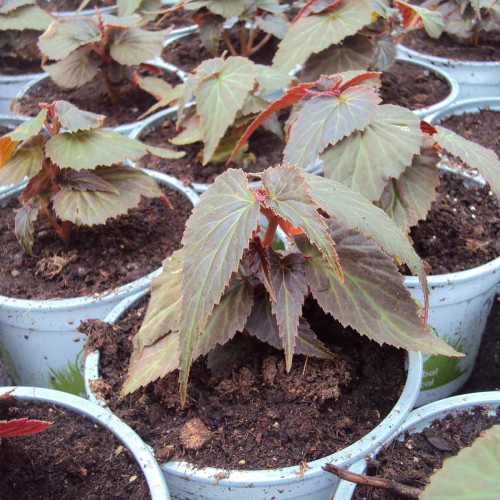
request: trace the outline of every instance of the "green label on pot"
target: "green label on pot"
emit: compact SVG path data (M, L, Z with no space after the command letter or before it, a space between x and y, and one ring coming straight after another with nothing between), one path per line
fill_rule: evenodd
M78 355L75 361L73 362L68 361L66 366L61 366L55 369L53 368L49 368L49 375L51 388L57 390L85 397L85 389L83 373L83 349Z

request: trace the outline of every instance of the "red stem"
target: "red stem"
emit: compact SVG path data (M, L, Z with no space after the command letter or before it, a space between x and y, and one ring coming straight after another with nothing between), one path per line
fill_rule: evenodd
M268 226L264 237L263 244L265 246L271 246L274 240L275 233L278 226L278 218L276 217L270 216L272 217L268 217Z

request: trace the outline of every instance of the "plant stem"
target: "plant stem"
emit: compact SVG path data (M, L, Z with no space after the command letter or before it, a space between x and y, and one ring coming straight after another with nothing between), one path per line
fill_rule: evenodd
M230 52L232 56L238 56L238 54L231 42L229 38L228 34L226 30L223 30L222 35L224 41Z
M262 48L270 39L272 35L269 32L259 43L249 50L249 55L252 55Z
M413 499L417 499L422 492L421 489L409 486L390 479L388 479L377 477L372 477L352 472L333 464L327 464L321 469L336 475L340 478L354 483L387 490L400 495Z
M265 246L271 246L273 242L276 231L278 224L278 218L273 216L268 218L268 226L264 237L263 244Z
M245 25L243 23L240 29L240 35L241 55L245 57L249 56L248 52L250 48L250 45L247 40L246 33Z

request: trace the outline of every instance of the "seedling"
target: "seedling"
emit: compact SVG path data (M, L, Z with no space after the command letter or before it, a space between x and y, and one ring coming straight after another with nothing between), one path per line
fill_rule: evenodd
M330 356L302 316L302 305L310 292L324 311L377 342L436 354L459 355L453 349L432 334L420 314L421 310L403 284L404 278L394 263L393 256L406 263L420 278L426 298L428 286L421 262L404 235L384 213L357 193L336 182L306 173L298 167L284 163L257 174L263 187L252 191L243 170L230 169L220 176L200 199L187 223L183 239L183 248L164 261L162 274L153 283L150 303L142 326L134 341L134 351L128 376L123 389L126 394L179 368L181 405L186 401L188 376L192 362L200 356L208 353L218 344L224 345L239 331L245 330L259 339L285 351L286 367L289 371L294 353L323 357ZM278 225L288 234L292 243L285 255L270 248ZM263 239L258 237L260 215L269 222Z
M164 38L170 30L148 31L137 26L142 22L138 14L120 18L110 15L98 13L95 17L73 17L59 18L53 22L39 39L39 46L43 56L43 69L47 71L57 85L68 88L80 87L94 78L98 73L104 79L110 100L117 103L120 94L128 90L125 84L132 81L132 69L139 67L162 52Z
M376 80L378 73L353 71L322 77L318 81L300 84L291 88L258 116L241 137L234 151L233 156L262 122L281 109L293 106L286 128L287 144L284 150L284 160L303 168L320 158L325 177L341 183L358 192L381 207L402 228L407 229L425 217L436 197L435 188L439 185L438 151L443 149L477 170L489 183L496 195L500 196L500 161L494 152L464 138L441 126L433 126L421 120L412 112L400 106L381 103L378 93Z
M83 111L65 101L55 101L51 104L41 104L42 111L35 117L0 139L0 185L20 184L27 177L29 181L18 198L22 205L15 217L15 233L22 247L29 254L33 256L34 223L39 215L46 217L65 244L69 244L71 224L86 225L103 224L110 218L123 214L139 204L141 197L160 197L168 201L154 179L140 170L120 164L128 158L138 159L148 153L165 158L178 158L184 154L165 149L148 146L136 140L127 138L112 130L101 128L105 116Z

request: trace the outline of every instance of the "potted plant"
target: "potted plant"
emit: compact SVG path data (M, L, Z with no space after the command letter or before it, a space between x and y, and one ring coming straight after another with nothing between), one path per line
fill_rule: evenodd
M500 193L499 160L494 152L463 138L446 128L427 124L406 109L397 106L380 104L375 85L366 85L377 73L348 72L293 87L260 114L241 137L240 144L244 143L261 121L284 107L294 106L287 124L287 145L284 151L284 159L303 167L321 158L324 176L353 188L385 210L401 228L407 230L425 217L436 197L436 187L440 184L437 149L442 148L478 170L489 183L494 193ZM441 357L443 365L439 378L435 357L428 363L424 377L426 394L421 396L420 405L452 394L470 374L481 337L497 286L500 260L494 258L490 263L462 274L433 276L430 313L430 323L443 338L460 340L472 363L465 362L459 369L446 368L450 363ZM419 293L418 281L408 277L406 284L419 301L423 298ZM464 285L462 294L456 286L463 281ZM430 390L442 385L438 392Z
M64 99L90 111L101 111L106 109L108 117L107 125L121 125L120 131L126 133L131 130L137 117L152 103L152 99L135 86L132 79L132 70L140 68L163 74L161 62L150 61L154 64L145 64L160 54L164 38L169 31L148 31L140 27L141 17L136 14L125 18L98 13L95 17L82 17L78 16L55 19L41 37L38 44L43 57L42 68L49 74L28 85L17 97L17 101L13 108L19 114L36 114L38 102L47 100ZM134 101L135 106L128 106L129 99ZM79 92L70 92L74 88L79 88Z
M5 115L9 112L11 100L15 97L19 90L40 74L40 54L36 43L38 38L53 20L51 16L37 6L34 0L20 2L4 2L0 8L0 55L2 59L2 66L0 70L0 113Z
M47 11L50 11L53 16L58 17L70 17L76 15L85 16L87 17L95 15L95 9L98 8L102 14L110 14L117 8L113 4L113 0L38 0L38 4Z
M2 199L4 206L14 195L19 196L20 207L13 202L3 209L2 242L6 276L2 281L14 296L0 298L1 345L16 368L13 374L21 381L35 380L39 386L58 383L78 393L84 386L77 364L81 337L75 330L81 318L104 316L125 297L147 287L153 274L142 263L143 274L136 258L124 252L102 248L102 259L114 255L128 264L114 270L92 269L91 264L98 260L95 255L86 263L85 253L100 245L130 245L120 237L120 230L131 231L132 226L112 229L108 220L126 212L139 204L142 196L168 200L157 182L170 188L178 208L172 217L160 207L148 209L153 217L149 223L144 215L139 215L144 233L133 236L144 240L139 244L148 259L145 243L149 240L154 245L176 240L173 230L178 225L178 241L182 235L183 225L182 217L186 218L198 196L175 179L160 174L148 173L120 164L129 157L136 159L148 153L177 158L179 153L146 145L103 127L104 116L83 111L64 101L56 101L50 105L44 104L40 113L0 139L1 161L0 184L17 184L28 178L28 183L20 186ZM171 230L163 235L150 233L155 218L170 220ZM84 235L78 227L93 226L108 222L106 232ZM83 272L73 269L67 277L60 273L72 262L80 262ZM16 279L24 276L31 282L28 288L16 284ZM14 233L26 254L15 249ZM34 223L39 217L47 220L48 226ZM71 235L76 232L78 244L71 243ZM48 236L40 239L35 230ZM58 300L47 299L64 296L69 298ZM43 300L25 300L39 296ZM49 135L42 133L42 127L49 131ZM111 259L107 265L116 266ZM12 212L15 207L15 220Z
M395 252L421 276L425 287L425 278L419 261L405 237L382 211L354 192L337 183L312 175L293 165L283 164L259 173L263 188L249 189L246 175L240 170L228 169L202 196L187 224L183 240L184 248L164 261L162 275L153 282L151 301L140 330L134 340L134 351L122 396L178 369L179 373L181 407L186 403L189 372L194 361L217 346L217 359L227 360L238 340L230 341L238 330L245 330L259 339L285 351L283 370L291 368L293 355L300 352L319 357L330 357L302 316L302 306L309 289L322 309L377 342L452 355L458 354L428 331L419 314L419 309L402 284L403 279L388 256ZM241 488L252 486L252 492L268 499L284 488L295 499L307 494L319 499L333 487L319 468L322 458L302 468L298 482L292 467L274 471L234 471L219 477L220 470L200 470L186 463L168 463L164 469L174 486L176 495L186 496L186 486L201 498L216 498L221 491L231 495L241 495ZM360 442L335 454L334 458L343 463L347 456L363 456L374 443L388 434L377 428ZM294 244L284 256L269 246L278 225L289 235ZM257 235L259 214L267 218L268 226L263 240ZM373 266L361 256L366 251L375 252L381 260ZM389 433L397 424L394 420L385 427ZM407 410L396 410L392 417ZM372 284L365 283L369 274ZM188 483L179 479L188 476Z
M421 5L442 13L444 22L444 34L434 43L421 34L417 33L407 38L404 45L400 45L398 49L400 53L404 54L416 61L423 61L431 64L436 67L445 68L458 82L460 86L459 100L481 97L494 97L498 95L498 86L500 82L500 66L498 53L495 54L495 48L498 44L498 38L500 30L500 8L497 2L490 0L479 2L452 0L427 0Z
M500 400L498 392L492 391L451 397L427 405L411 412L407 419L390 441L370 455L369 462L377 461L380 473L369 475L363 474L367 467L367 462L363 460L352 465L347 471L334 465L326 465L325 469L343 479L332 500L349 500L356 488L355 483L390 491L408 498L436 499L443 498L459 498L471 492L469 486L474 485L473 493L495 491L496 487L489 482L497 480L495 458L498 453L498 437L489 437L498 433L498 411ZM426 450L426 463L421 463L413 473L418 476L418 487L412 479L401 480L406 471L407 476L413 472L402 467L392 471L389 478L382 467L393 458L382 459L381 455L387 450L394 447L394 442L401 453L398 464L407 463L404 459L404 455L410 456L410 460L417 464L422 461L420 450ZM472 456L477 457L481 464L479 468L467 466L462 460ZM453 424L455 443L446 432L446 422L451 422L456 419L457 424ZM452 466L461 462L465 467L458 472ZM444 482L452 474L453 480ZM459 434L461 424L463 429L463 435ZM446 483L446 495L442 489ZM470 420L477 420L471 426ZM464 419L463 425L458 419ZM472 428L467 429L467 424Z
M176 125L169 138L160 133L159 142L183 147L189 152L184 161L167 162L166 172L193 183L194 190L201 192L206 190L211 179L224 170L224 164L241 135L245 125L255 118L260 111L266 109L272 96L290 83L291 77L268 66L257 64L239 55L209 59L200 65L184 84L174 87L154 77L141 78L136 74L136 82L140 87L154 95L158 102L145 113L149 114L176 103L176 107L152 117L135 129L131 137L145 137L155 128L161 131L161 125L169 118L177 117ZM274 116L262 123L260 140L252 144L245 144L241 153L232 161L248 171L256 171L280 159L284 136L278 117Z
M40 476L33 480L33 468L39 476L43 472L39 468L51 460L50 475L54 477L58 493L65 491L72 495L79 491L89 491L87 485L92 484L102 495L111 494L101 489L106 482L97 483L106 473L119 483L120 494L127 491L131 494L149 494L153 500L166 500L170 498L162 473L150 450L133 430L108 411L81 398L54 390L28 387L5 387L0 390L2 394L2 414L19 414L23 416L28 412L47 415L53 423L34 420L19 419L15 421L0 422L1 426L7 433L2 432L2 456L10 457L10 461L1 460L3 494L10 498L19 494L19 486L8 481L11 474L21 463L24 467L18 482L22 482L23 475L29 475L28 484L22 494L30 495L36 487L36 496L50 493L50 485ZM23 448L23 440L12 436L37 432L44 429L45 436L33 446L34 437L29 436L30 446ZM141 473L147 484L145 493L138 485L143 479L128 474ZM79 467L75 467L72 458L77 461ZM106 462L111 463L106 470Z

